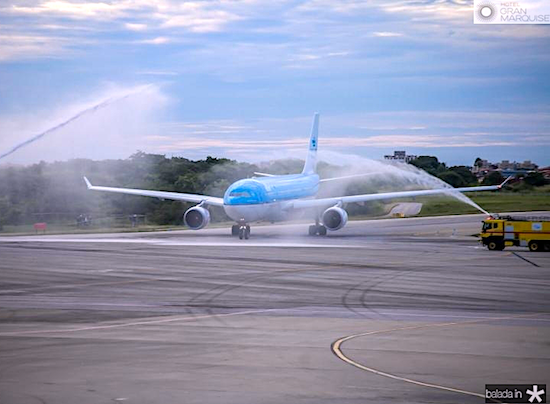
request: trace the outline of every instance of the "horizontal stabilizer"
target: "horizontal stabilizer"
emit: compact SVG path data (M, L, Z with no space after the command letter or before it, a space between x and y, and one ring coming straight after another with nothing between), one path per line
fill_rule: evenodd
M371 173L357 174L345 176L335 177L323 179L322 178L319 182L321 183L339 180L344 180L356 178L372 176L380 173L374 172Z

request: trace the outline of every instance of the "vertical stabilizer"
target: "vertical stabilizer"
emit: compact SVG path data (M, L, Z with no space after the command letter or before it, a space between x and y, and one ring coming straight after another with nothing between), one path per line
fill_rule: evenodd
M312 174L316 173L317 157L318 138L319 118L319 113L315 113L313 119L312 127L308 149L308 152L302 174Z

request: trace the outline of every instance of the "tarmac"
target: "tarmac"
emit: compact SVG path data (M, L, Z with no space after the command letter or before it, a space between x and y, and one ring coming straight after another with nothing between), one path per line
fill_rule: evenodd
M487 251L473 235L480 231L483 215L390 219L351 222L343 229L324 237L307 236L307 225L252 226L251 240L237 240L224 228L147 233L61 235L0 237L0 403L114 403L484 403L485 384L550 384L550 254L529 252L526 248L508 248L503 251Z

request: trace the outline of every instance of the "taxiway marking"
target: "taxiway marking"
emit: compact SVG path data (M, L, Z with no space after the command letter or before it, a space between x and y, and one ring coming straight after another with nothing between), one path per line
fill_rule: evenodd
M543 315L549 313L535 313L525 315L502 317L498 317L474 320L466 321L452 322L436 324L427 324L416 326L402 327L390 329L374 331L346 336L334 341L331 345L332 352L341 360L353 366L365 371L395 380L401 381L420 386L483 398L485 398L485 395L470 391L432 383L425 382L405 377L400 376L372 368L355 361L343 353L342 348L343 343L356 338L399 331L414 330L428 328L445 327L478 323L492 321L511 319L519 319L526 317Z
M188 321L212 318L225 317L260 313L272 311L277 309L262 309L260 310L251 310L229 313L213 314L197 316L176 316L168 318L164 318L153 320L136 321L132 322L113 324L89 326L83 327L64 329L36 330L6 332L0 333L0 336L18 336L38 334L49 333L65 333L86 331L119 328L143 325L157 324L181 321Z

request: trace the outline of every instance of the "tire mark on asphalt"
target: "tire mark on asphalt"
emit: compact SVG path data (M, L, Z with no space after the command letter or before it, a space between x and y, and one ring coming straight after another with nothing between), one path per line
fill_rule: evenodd
M285 273L291 273L313 271L320 271L332 269L333 268L321 268L314 266L309 268L289 269L282 269L269 272L262 272L259 276L256 272L255 276L248 277L241 282L236 284L226 285L219 285L206 291L200 293L192 298L185 306L193 306L197 304L206 305L206 313L212 313L212 307L215 300L226 293L239 288L247 286L257 281L264 279L270 279ZM201 302L199 299L207 296L213 292L218 292L215 293L207 299ZM217 319L224 324L223 319ZM295 308L298 306L294 306L290 308Z
M373 291L374 288L384 283L407 274L413 270L411 268L395 274L391 274L383 278L377 282L364 289L361 295L360 300L362 306L367 309L381 317L390 317L380 313L380 312L373 308L369 306L366 302L366 297L369 292Z
M366 269L376 269L382 267L379 265L375 266L370 264L359 263L348 263L336 262L332 263L328 262L317 262L309 260L292 260L258 257L246 257L246 263L260 263L258 264L268 263L288 265L312 265L335 268L342 267L346 268L350 266ZM165 254L162 256L168 256L172 257L200 259L210 261L234 261L240 263L244 262L242 256L218 256L194 254ZM125 255L129 255L128 253L123 251L74 249L57 247L41 246L23 246L17 245L18 248L35 249L42 249L62 251L93 252L98 252L119 253ZM389 270L396 269L392 266L382 266ZM143 255L150 255L150 252L144 252ZM281 247L273 247L267 246L266 248L283 248ZM133 250L131 255L135 255L135 251ZM230 248L229 248L229 250L235 250Z

